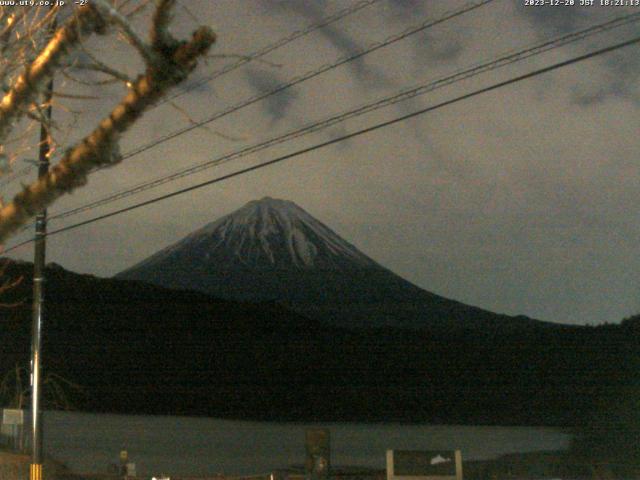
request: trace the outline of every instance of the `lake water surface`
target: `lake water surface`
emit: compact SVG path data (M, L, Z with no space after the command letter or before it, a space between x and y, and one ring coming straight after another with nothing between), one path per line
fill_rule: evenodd
M136 463L137 475L157 475L162 473L177 475L209 475L220 473L235 475L266 473L274 469L303 464L305 456L304 441L306 427L327 427L331 433L331 461L333 465L355 465L384 469L386 449L460 449L464 459L487 459L507 453L568 448L571 436L567 433L554 428L417 425L391 424L331 423L318 424L235 421L204 418L161 416L133 416L56 412L46 412L44 416L44 433L45 451L78 472L107 472L110 464L118 463L120 449L127 449L131 461Z

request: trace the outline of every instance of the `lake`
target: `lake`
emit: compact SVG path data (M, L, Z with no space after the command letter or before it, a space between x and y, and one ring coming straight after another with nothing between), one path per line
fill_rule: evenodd
M305 457L304 439L306 427L327 427L331 433L331 461L334 466L348 465L384 468L386 449L460 449L464 459L486 459L509 453L568 448L571 436L560 429L524 427L452 426L346 423L279 423L224 420L208 418L166 416L135 416L79 413L49 411L44 414L44 450L50 455L65 463L76 472L107 472L109 465L118 462L120 450L124 448L129 452L130 461L135 462L138 475L210 475L220 473L231 475L266 473L274 469L303 464Z

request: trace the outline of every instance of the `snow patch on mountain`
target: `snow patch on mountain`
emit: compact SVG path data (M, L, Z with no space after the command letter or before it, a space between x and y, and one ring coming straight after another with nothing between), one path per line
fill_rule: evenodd
M248 203L238 210L215 221L194 232L175 244L159 252L131 269L137 269L170 261L211 263L217 266L293 268L304 269L314 268L329 269L381 268L377 263L358 250L293 202L266 197Z

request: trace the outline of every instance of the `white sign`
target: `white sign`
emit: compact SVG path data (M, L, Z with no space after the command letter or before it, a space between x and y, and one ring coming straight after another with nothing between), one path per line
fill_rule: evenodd
M459 450L443 451L421 451L387 450L387 480L462 480L462 462L461 453Z
M24 421L24 411L20 409L3 409L3 419L2 423L6 425L23 425Z

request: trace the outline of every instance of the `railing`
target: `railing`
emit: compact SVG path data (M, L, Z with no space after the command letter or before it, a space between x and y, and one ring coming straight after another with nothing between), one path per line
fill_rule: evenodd
M263 474L237 476L216 475L206 476L188 476L172 475L164 477L160 476L155 476L156 480L167 478L171 480L305 480L306 474L281 470ZM111 474L93 474L65 473L57 475L56 480L151 480L152 476L126 476ZM360 480L380 480L382 474L378 472L342 472L338 471L330 476L331 480Z

